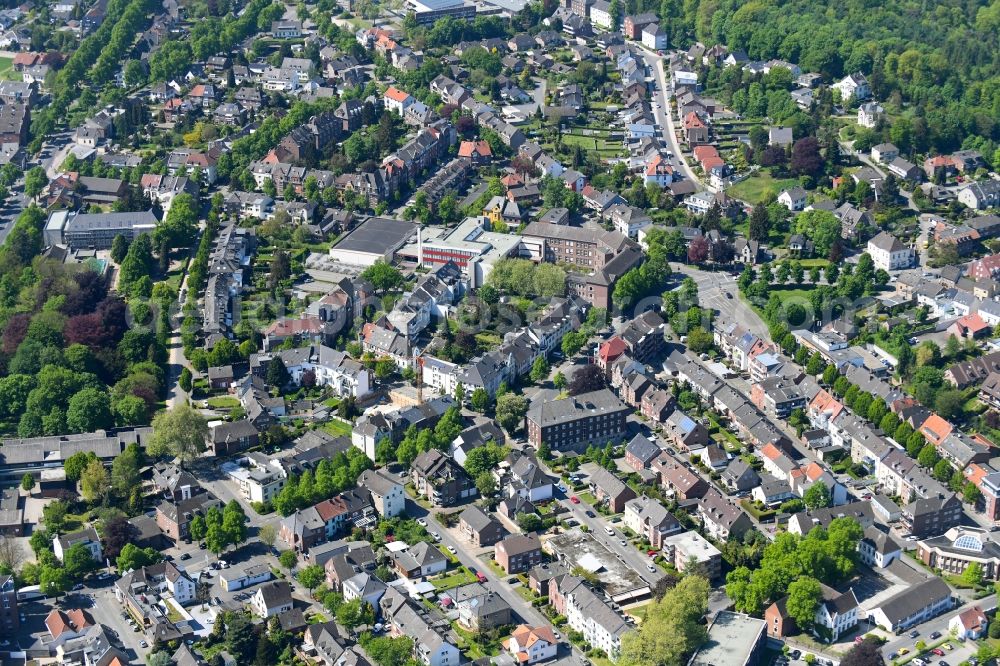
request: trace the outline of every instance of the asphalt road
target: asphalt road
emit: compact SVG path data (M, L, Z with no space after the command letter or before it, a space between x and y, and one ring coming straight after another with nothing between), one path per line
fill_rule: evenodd
M478 557L472 545L464 539L456 538L452 531L439 522L435 514L426 510L408 497L406 514L414 518L424 518L428 524L428 531L436 532L441 536L440 546L444 548L450 546L455 549L457 557L463 566L473 568L484 575L488 581L484 585L499 595L507 602L522 621L533 626L550 624L546 617L522 598L505 579L501 578Z
M630 544L622 545L621 523L613 524L606 521L594 511L596 517L592 518L586 515L586 511L592 510L590 505L582 501L578 504L573 503L565 494L557 490L560 503L569 510L574 519L587 526L594 538L605 546L623 562L636 572L645 581L651 586L665 576L662 570L654 565L654 572L646 568L652 563L650 558ZM615 536L609 536L605 531L606 526L612 528L615 532Z
M692 278L698 286L698 296L701 307L712 308L718 311L717 320L721 323L738 323L763 339L769 339L768 327L752 308L740 297L736 277L726 272L714 272L704 271L684 265L671 265L674 270ZM730 299L726 293L732 294Z
M670 111L667 82L662 64L662 57L644 50L639 50L647 66L653 70L657 85L657 89L654 101L658 104L652 109L658 123L662 129L664 137L675 157L675 166L679 167L686 178L695 183L702 185L682 156L681 148L676 138L675 130Z
M929 644L933 643L929 637L932 632L940 632L945 638L948 634L948 624L951 618L976 605L983 611L988 613L997 607L997 596L994 594L982 599L968 603L921 624L906 630L903 635L886 643L882 648L882 653L888 663L890 655L905 647L912 652L916 652L915 644L919 639ZM951 658L954 653L946 653L945 659L950 663L959 663L957 659ZM909 631L917 630L920 635L916 638L909 638ZM950 640L951 644L957 647L961 643L956 640ZM933 657L933 663L937 663L939 657Z
M426 510L408 497L406 513L411 518L425 518L428 531L437 532L441 538L439 546L443 548L450 546L456 550L455 554L463 566L473 568L484 575L487 580L484 584L487 588L491 589L507 602L522 622L532 626L549 626L555 631L547 617L518 594L510 584L506 582L506 577L500 577L477 556L476 549L466 540L455 536L459 528L449 529L439 522L434 514ZM558 650L555 666L576 666L589 663L585 656L562 636Z

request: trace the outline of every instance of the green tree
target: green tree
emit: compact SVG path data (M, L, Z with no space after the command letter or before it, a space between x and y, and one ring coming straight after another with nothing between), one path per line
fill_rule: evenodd
M405 282L402 274L399 270L388 264L382 261L378 261L370 266L362 272L361 278L368 281L379 293L384 294L389 291L399 288Z
M707 630L702 621L708 609L709 583L699 576L686 576L650 608L645 620L634 630L622 636L620 657L618 663L624 666L683 666L692 653L707 640Z
M24 189L25 195L34 200L48 184L48 178L44 169L40 166L35 166L26 172L24 178L25 182Z
M489 499L495 496L498 491L498 485L494 476L489 472L483 472L475 478L475 485L481 497Z
M87 574L97 568L101 564L94 560L88 547L81 543L76 543L66 550L63 557L63 565L68 575L74 580L79 580Z
M179 404L168 410L162 411L155 416L152 423L153 433L146 451L153 457L171 455L179 459L181 467L205 451L207 438L209 433L206 420L196 411L187 404Z
M294 568L297 563L297 556L294 550L285 550L279 556L279 561L285 568L290 570Z
M81 433L114 427L114 420L111 410L110 394L106 391L101 391L92 387L86 387L73 395L70 399L67 411L67 425L71 432Z
M300 569L296 576L300 583L308 589L311 595L316 588L324 582L325 578L325 572L322 566L318 565L311 565Z
M358 598L344 603L337 609L336 618L338 623L353 632L358 626L372 624L374 621L374 611L369 603L363 599Z
M123 234L117 234L113 240L110 252L111 258L115 263L120 265L124 259L127 253L129 245L129 241Z
M470 400L472 409L480 413L486 413L490 406L491 400L489 393L483 388L479 387L473 391Z
M275 356L269 361L266 374L266 380L267 384L280 390L284 388L290 383L292 378L280 356Z
M42 565L39 576L39 581L40 591L47 596L52 596L57 598L69 590L72 583L70 577L64 568L52 565Z
M544 356L539 356L533 363L529 377L533 383L538 383L546 379L550 370L549 364Z
M568 382L564 374L560 371L555 374L553 378L553 383L555 387L560 390L564 390L567 386Z
M973 586L978 586L982 585L984 577L984 573L982 565L977 562L973 562L961 573L961 580L968 585Z
M832 498L829 488L823 482L816 482L804 493L803 500L809 509L813 510L830 506Z
M822 592L819 581L810 577L803 577L789 584L788 591L788 598L786 602L786 608L789 615L801 630L807 631L813 626L816 609L822 597Z
M58 535L63 533L68 513L68 506L64 501L58 500L48 504L43 507L42 516L42 521L45 527L46 531L50 534Z
M70 456L64 463L64 470L68 481L75 483L79 480L84 470L91 461L97 459L96 454L89 452L78 451Z
M33 475L29 473L25 473L22 477L21 484L21 488L25 491L30 495L32 491L35 486L35 480Z
M109 480L109 476L105 467L98 459L90 462L81 477L80 482L81 496L88 502L96 502L107 496L111 489Z
M495 414L498 422L509 434L515 433L522 425L529 407L527 399L523 396L508 392L497 398Z
M940 459L940 457L936 449L933 444L927 443L920 451L917 458L918 463L923 467L929 469L933 469Z
M472 478L476 478L479 474L493 471L505 459L508 453L508 448L495 442L489 442L472 450L467 454L464 466L465 470Z
M191 393L193 382L192 372L187 367L183 367L179 377L179 384L181 389L188 393Z
M143 567L152 565L162 560L162 555L157 551L151 547L141 548L132 543L127 543L122 549L116 561L116 565L120 573L131 570L137 570Z

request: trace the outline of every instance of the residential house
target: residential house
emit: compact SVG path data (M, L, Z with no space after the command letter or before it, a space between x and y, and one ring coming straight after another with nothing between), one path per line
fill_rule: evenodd
M513 574L526 572L543 561L541 544L537 536L530 534L528 535L512 535L496 543L494 549L494 556L497 563L507 574Z
M266 583L260 586L250 598L250 605L257 616L266 619L291 610L293 606L291 587L287 581L279 580Z
M636 498L636 493L617 476L605 469L601 468L594 472L589 478L590 491L599 502L604 503L612 513L621 513L629 500Z
M506 531L499 521L484 512L480 507L472 505L465 509L459 516L459 526L463 535L476 547L485 547L493 545L503 538Z

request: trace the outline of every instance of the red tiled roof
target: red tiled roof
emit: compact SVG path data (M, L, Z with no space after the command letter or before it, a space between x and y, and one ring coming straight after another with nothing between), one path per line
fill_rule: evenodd
M616 336L601 344L599 348L599 357L606 362L613 360L618 357L626 351L626 346L624 341L620 337Z
M409 94L394 87L390 86L385 93L385 97L401 103L407 100L410 96Z

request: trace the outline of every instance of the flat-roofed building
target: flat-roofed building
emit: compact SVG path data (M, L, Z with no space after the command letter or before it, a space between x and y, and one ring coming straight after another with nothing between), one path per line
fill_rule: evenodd
M144 233L153 233L157 224L157 219L151 210L147 211L116 213L81 213L77 211L58 210L51 213L44 228L44 240L47 245L67 245L72 249L86 248L109 249L115 237L120 234L130 241Z
M413 12L418 24L427 24L436 22L439 18L450 17L468 19L475 18L477 9L474 4L460 0L408 0L405 4L407 10Z
M764 620L729 611L719 611L709 628L707 641L698 649L689 662L689 666L757 666L766 640L766 624Z
M385 218L371 217L362 223L336 245L330 248L329 253L333 259L348 265L369 266L380 260L391 263L397 251L413 236L418 226L409 222Z

